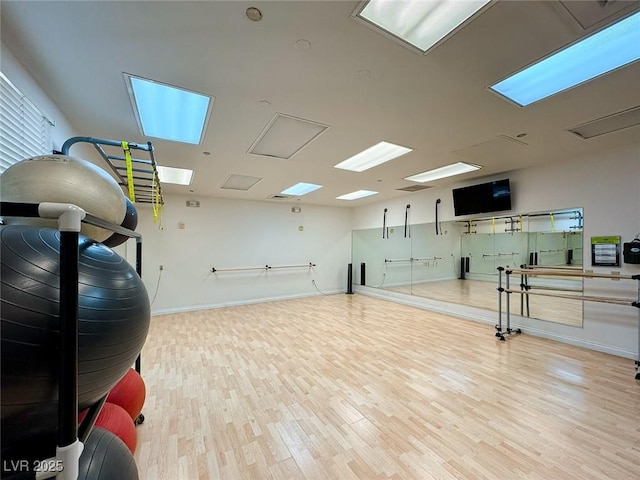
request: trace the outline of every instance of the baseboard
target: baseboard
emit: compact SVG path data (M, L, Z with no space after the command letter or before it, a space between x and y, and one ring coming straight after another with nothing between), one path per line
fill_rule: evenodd
M174 314L214 309L263 303L288 300L318 296L323 295L330 295L340 293L344 293L343 289L339 289L321 293L319 292L313 292L301 294L280 296L276 297L268 297L252 299L248 299L229 302L225 302L213 304L205 304L193 306L184 306L166 309L152 310L151 316L157 316L170 314Z

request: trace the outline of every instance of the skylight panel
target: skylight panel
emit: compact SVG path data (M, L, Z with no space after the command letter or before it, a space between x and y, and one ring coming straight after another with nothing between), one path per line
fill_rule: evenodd
M376 27L398 39L425 53L431 48L455 30L488 3L491 0L418 0L404 1L370 0L359 11L355 16Z
M477 170L481 168L479 165L469 164L462 162L458 162L453 164L448 165L434 169L418 174L403 178L406 180L422 183L433 181Z
M491 86L490 89L523 107L583 83L634 62L640 59L640 11L539 61L511 76Z
M307 183L303 183L301 182L286 189L279 193L283 195L298 196L302 196L314 191L322 187L322 185L319 185Z
M183 185L190 185L192 180L193 174L193 170L171 167L157 166L158 175L161 183L167 183Z
M338 197L336 197L336 199L345 200L354 200L362 198L380 193L375 191L362 190L358 190Z
M192 144L200 144L203 140L205 129L213 102L213 97L201 94L165 84L125 74L128 84L128 89L138 124L143 135L151 137Z
M336 168L348 170L357 172L361 172L396 158L412 151L412 149L383 141L353 156L334 166Z

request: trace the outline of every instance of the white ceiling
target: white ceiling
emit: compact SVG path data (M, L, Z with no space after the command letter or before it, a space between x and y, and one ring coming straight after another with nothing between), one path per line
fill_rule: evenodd
M202 145L194 146L153 139L159 165L190 168L196 171L191 187L163 185L163 192L245 199L264 200L297 182L321 183L324 187L301 198L300 203L349 207L410 194L396 189L416 185L402 178L460 160L483 165L482 170L427 185L445 186L538 164L565 160L583 154L639 141L640 126L586 140L571 135L566 129L640 104L640 61L573 89L521 109L486 90L486 86L640 6L638 2L618 1L603 8L594 0L605 19L586 29L557 1L499 1L492 4L457 33L424 56L413 52L350 17L358 1L291 1L277 2L167 1L43 1L1 1L3 41L65 114L80 135L146 143L138 130L122 76L125 72L215 96L214 110ZM328 130L291 159L281 160L246 153L250 146L277 112L331 126ZM413 148L414 152L360 174L337 169L332 166L382 140ZM231 174L264 178L247 192L219 188ZM380 191L379 195L349 203L334 197L360 189ZM248 21L244 13L248 6L258 6L264 15L261 22ZM301 38L310 42L310 49L295 48ZM522 144L509 140L523 133Z

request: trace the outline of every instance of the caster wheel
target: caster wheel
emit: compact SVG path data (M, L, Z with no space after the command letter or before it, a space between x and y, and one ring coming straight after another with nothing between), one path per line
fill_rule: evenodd
M134 423L137 425L139 425L143 423L145 419L144 415L141 413L136 419Z
M506 341L505 337L503 335L501 338L500 336L500 341Z

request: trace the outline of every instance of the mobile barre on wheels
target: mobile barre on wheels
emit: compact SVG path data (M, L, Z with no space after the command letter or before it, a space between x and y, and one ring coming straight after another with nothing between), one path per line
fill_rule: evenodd
M498 267L498 321L496 337L504 341L504 333L521 333L520 329L510 329L510 294L517 293L526 296L527 304L530 295L556 298L594 302L614 305L629 306L635 307L638 311L638 352L635 362L635 379L640 380L640 274L630 275L609 274L579 271L568 269L521 268L517 269ZM524 281L520 290L511 290L509 282L510 274L518 274L525 277L536 276L552 276L582 278L593 278L617 280L634 280L638 282L637 299L630 299L589 295L567 294L557 294L541 292L532 292ZM502 330L502 293L507 293L506 302L507 330ZM502 272L506 273L505 288L502 287Z
M506 285L505 283L506 288L502 288L502 274L505 269L504 267L498 267L498 289L497 287L498 295L498 323L495 327L496 331L495 336L499 338L502 341L506 341L505 334L509 335L514 334L522 333L521 328L512 329L510 325L510 294L513 292L510 290L509 277L508 271L505 279ZM502 294L506 292L506 329L503 330L502 325Z

